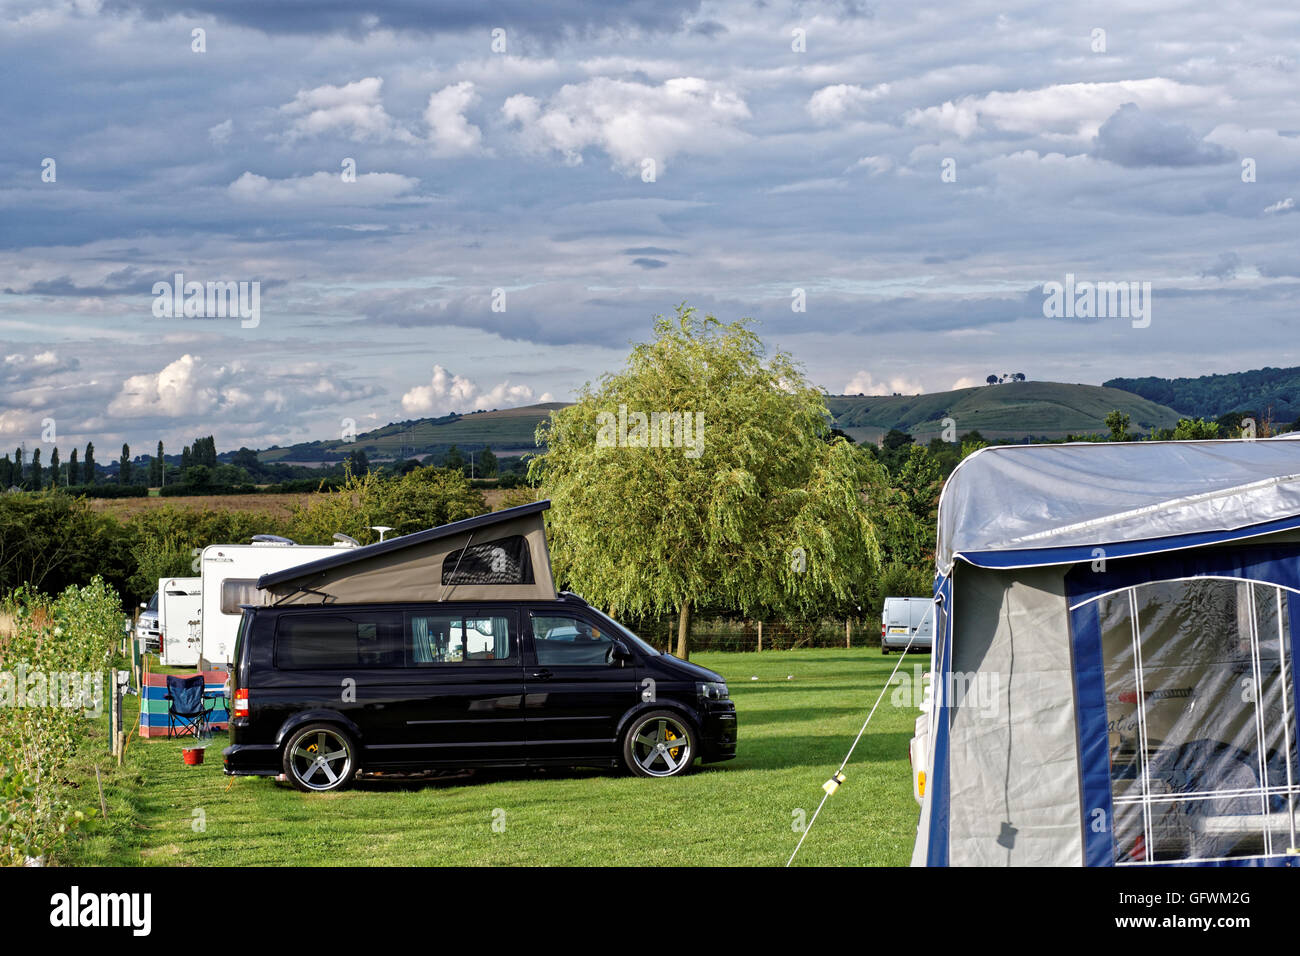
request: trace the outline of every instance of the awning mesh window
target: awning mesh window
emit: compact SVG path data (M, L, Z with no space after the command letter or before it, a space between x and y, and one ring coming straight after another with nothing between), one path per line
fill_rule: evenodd
M524 536L517 535L473 544L446 555L442 565L441 582L444 586L463 585L530 585L534 583L533 571L528 543Z
M1297 767L1288 592L1276 586L1247 581L1200 577L1146 584L1097 598L1104 664L1116 865L1283 855L1296 844Z

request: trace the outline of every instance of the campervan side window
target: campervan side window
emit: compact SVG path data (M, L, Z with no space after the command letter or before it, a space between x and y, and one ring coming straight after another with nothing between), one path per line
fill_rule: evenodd
M544 614L535 614L532 619L533 641L538 664L542 666L606 666L611 663L610 650L613 644L613 635L577 618Z
M527 540L521 534L475 544L447 555L442 565L441 582L444 586L459 585L526 585L534 583L533 569Z
M276 668L291 670L332 669L354 667L398 667L402 666L401 633L401 614L389 612L317 612L282 615L277 624L275 650Z
M514 615L477 616L470 612L463 614L407 615L407 644L410 662L415 666L472 663L519 663L518 643Z
M241 614L241 605L258 605L262 604L261 595L257 588L257 579L226 579L221 582L221 613L236 616Z

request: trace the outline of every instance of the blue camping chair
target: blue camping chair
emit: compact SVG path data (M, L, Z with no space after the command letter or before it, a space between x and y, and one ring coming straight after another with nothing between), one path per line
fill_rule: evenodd
M191 735L196 738L207 736L209 716L214 705L205 703L205 677L200 674L190 677L183 677L172 675L166 677L167 691L165 698L168 702L168 738Z

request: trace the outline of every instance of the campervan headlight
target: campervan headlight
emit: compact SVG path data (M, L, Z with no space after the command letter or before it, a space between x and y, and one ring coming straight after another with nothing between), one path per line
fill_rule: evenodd
M701 699L708 700L725 700L729 698L729 694L727 686L725 682L697 682L697 694Z

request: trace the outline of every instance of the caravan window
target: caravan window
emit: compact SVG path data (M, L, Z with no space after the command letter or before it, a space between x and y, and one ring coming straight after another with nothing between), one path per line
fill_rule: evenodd
M234 615L241 615L241 605L261 605L262 597L257 588L257 579L226 579L221 582L221 610L223 614Z
M442 585L526 585L534 583L532 564L527 540L521 534L481 543L476 543L447 555L443 562L441 580Z
M1295 844L1300 773L1297 767L1288 592L1275 586L1234 579L1196 578L1145 584L1098 598L1108 723L1116 864L1221 859L1280 854Z
M314 612L284 615L279 618L276 631L275 659L277 668L295 670L401 666L401 615L393 612Z
M410 662L416 666L444 664L479 663L518 663L519 657L514 613L478 616L471 612L448 614L410 614L407 619L407 642Z

